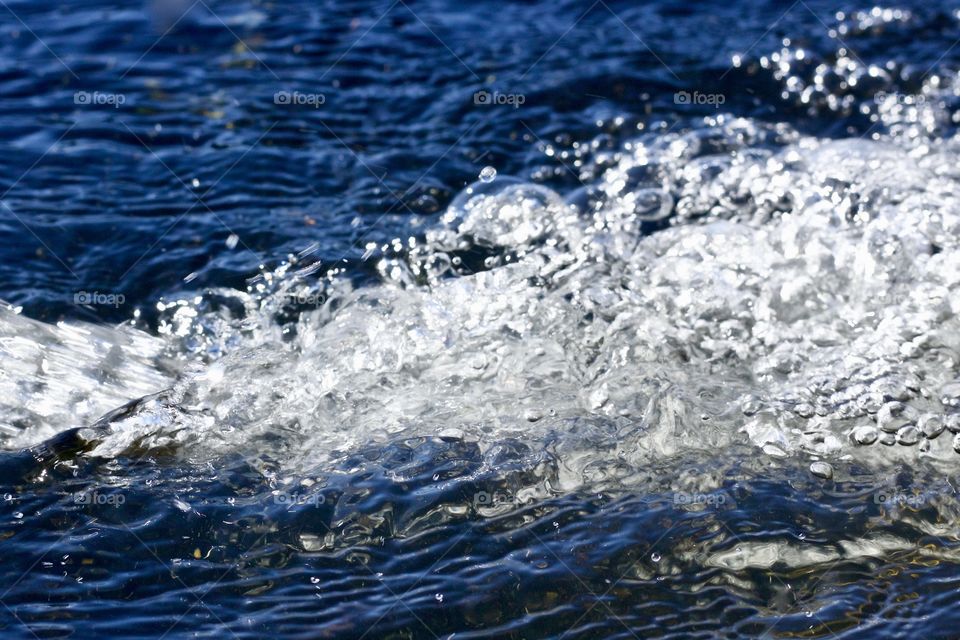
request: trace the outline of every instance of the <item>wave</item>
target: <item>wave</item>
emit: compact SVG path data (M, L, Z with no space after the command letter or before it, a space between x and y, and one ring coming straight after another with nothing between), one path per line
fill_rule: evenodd
M564 487L580 487L597 469L614 463L635 471L653 460L697 450L709 457L747 441L769 457L810 456L820 474L833 473L829 463L854 459L878 464L919 459L932 466L955 464L960 437L958 350L960 191L956 139L934 140L920 146L891 138L831 140L806 137L784 126L718 115L685 132L641 134L602 160L595 179L567 196L487 169L425 233L367 250L383 279L380 284L356 289L333 270L321 277L308 252L255 280L248 291L221 290L162 303L159 337L124 328L46 326L3 310L7 357L16 363L3 378L18 406L39 407L26 413L5 407L3 421L15 427L7 446L22 446L136 396L167 389L155 398L81 432L94 456L114 457L137 448L176 449L195 461L251 449L281 460L291 471L322 468L352 449L398 437L451 436L477 442L483 449L509 438L535 445L561 440Z

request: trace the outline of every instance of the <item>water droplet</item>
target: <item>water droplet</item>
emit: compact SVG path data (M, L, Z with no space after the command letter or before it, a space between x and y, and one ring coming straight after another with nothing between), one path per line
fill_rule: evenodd
M858 398L857 403L860 408L867 413L875 415L883 405L883 397L878 393L872 392L864 395Z
M833 475L833 467L828 463L819 461L817 462L813 462L809 467L812 474L823 479L830 479Z
M945 417L944 422L946 429L953 433L960 433L960 415L956 414L951 414Z
M870 445L877 441L878 437L878 433L876 428L868 426L862 426L855 429L852 434L852 438L857 444L864 445Z
M443 602L443 598L444 598L443 594L439 593L438 593L436 594L435 595L435 599L439 602Z
M939 415L933 414L924 414L918 419L917 426L927 439L936 439L943 431L945 427L944 421Z
M900 402L895 401L883 405L877 414L877 423L880 429L888 433L895 433L911 422L911 419L915 417L915 412L909 407Z
M497 176L497 172L495 168L491 166L485 166L481 171L479 175L480 180L485 183L489 183L493 181Z
M909 425L898 430L896 437L899 444L907 446L911 446L917 444L921 437L920 431L915 426Z
M951 407L960 407L960 379L948 383L942 387L940 396L941 403L946 406Z
M814 407L807 403L802 403L795 406L794 411L795 414L802 418L811 418L814 414Z
M651 560L654 562L659 562L661 559L661 555L658 553L654 552L651 556Z
M742 402L741 409L744 415L751 416L759 412L762 407L762 403L760 399L754 396L750 396Z

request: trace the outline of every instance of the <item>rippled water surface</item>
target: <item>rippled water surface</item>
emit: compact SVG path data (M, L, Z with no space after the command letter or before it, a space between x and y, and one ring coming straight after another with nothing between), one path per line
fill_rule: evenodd
M5 638L957 638L960 579L960 136L960 5L783 3L455 2L235 3L177 0L122 5L94 2L0 2L0 535L0 631Z

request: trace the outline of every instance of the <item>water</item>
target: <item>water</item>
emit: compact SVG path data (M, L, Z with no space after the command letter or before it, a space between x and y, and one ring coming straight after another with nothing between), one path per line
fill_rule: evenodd
M616 638L953 637L956 625L958 477L960 438L960 178L959 12L918 3L876 8L819 3L671 5L506 3L465 7L450 3L240 4L158 2L146 5L10 3L0 26L4 182L0 220L0 436L1 627L5 637Z

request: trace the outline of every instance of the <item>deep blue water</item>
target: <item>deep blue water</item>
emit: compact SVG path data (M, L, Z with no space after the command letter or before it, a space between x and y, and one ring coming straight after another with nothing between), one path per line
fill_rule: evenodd
M0 21L0 299L22 308L21 315L51 324L64 320L112 325L133 319L148 334L159 331L158 301L223 287L244 289L249 279L307 248L325 273L363 287L381 281L376 261L363 258L368 244L421 235L485 166L569 194L604 168L604 156L641 131L684 130L719 112L713 104L678 104L677 91L723 96L722 112L821 138L866 138L878 128L862 108L879 92L918 93L931 72L948 77L960 64L958 5L900 1L909 19L829 33L868 5L820 2L480 2L235 2L175 0L145 4L44 1L3 3ZM254 440L245 451L201 464L162 451L88 459L71 433L38 448L4 453L0 465L0 633L5 638L547 638L958 637L956 544L924 524L950 517L925 506L893 518L874 498L878 479L863 470L824 485L800 462L769 468L748 447L729 449L713 471L700 460L671 460L647 469L634 488L563 491L487 515L476 497L564 484L553 451L505 441L494 451L451 437L397 438L340 453L292 503L278 503L274 492L283 461L262 453ZM703 562L711 549L813 542L828 550L879 531L913 545L810 563L726 567ZM828 90L803 100L758 61L785 47L807 53L792 69L807 79L846 48L862 63L891 69L892 79L865 77L854 87L827 76ZM678 468L718 474L720 504L689 510L675 503ZM884 482L949 490L951 479L908 468ZM81 304L90 293L113 297L117 304ZM502 96L502 104L477 103L477 92ZM956 120L943 122L938 136L954 136ZM476 271L487 254L461 256ZM643 233L655 234L668 223L650 223Z
M673 122L715 111L714 107L674 104L677 90L724 93L724 111L792 125L823 136L861 135L870 126L865 116L813 109L779 97L779 84L769 75L731 67L732 54L759 57L778 49L784 37L811 50L805 69L836 56L837 44L821 21L833 24L835 11L870 8L822 3L557 3L482 3L471 9L448 3L314 3L194 5L171 2L142 7L89 3L10 3L4 15L0 142L3 146L2 297L36 317L90 316L72 303L76 290L123 293L128 308L97 307L95 314L110 322L128 319L132 305L148 306L165 294L217 284L241 285L260 263L272 263L317 241L322 258L351 260L351 273L362 274L360 238L385 241L407 230L412 218L435 214L486 165L570 189L578 180L561 162L542 153L544 143L562 148L609 131L610 144L636 120ZM956 60L956 21L947 8L917 3L911 23L843 38L865 63L901 62L907 78ZM474 105L473 93L484 90L525 96L523 107ZM277 91L324 95L322 107L274 105ZM122 96L123 104L77 105L76 92ZM896 87L862 86L852 92L867 97L878 89L914 91L918 83L901 79ZM223 244L232 232L242 241L231 252Z

